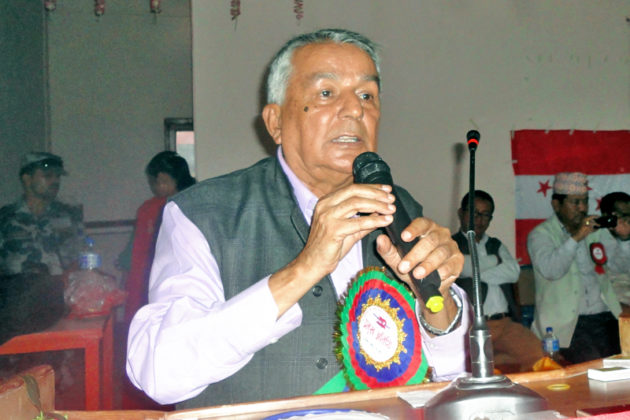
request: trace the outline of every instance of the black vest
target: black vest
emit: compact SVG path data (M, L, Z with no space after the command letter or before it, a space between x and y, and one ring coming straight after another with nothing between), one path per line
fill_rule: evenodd
M510 316L514 321L519 322L520 315L520 311L514 295L513 283L503 283L500 287L508 303L508 312ZM502 261L498 251L502 243L497 238L489 237L486 246L487 255L496 255L500 264ZM470 277L460 277L455 281L461 288L465 290L468 295L470 301L473 301L473 279ZM455 234L452 237L458 245L461 252L466 255L470 255L468 240L466 236L460 231ZM480 278L481 299L482 305L487 297L488 285Z
M200 230L207 240L219 266L226 299L231 298L264 277L280 269L295 258L305 245L310 229L294 198L291 186L276 158L265 159L250 167L233 173L201 182L185 190L173 198L182 211ZM220 382L210 385L197 397L177 405L178 409L237 403L312 394L340 371L335 355L333 335L336 320L337 298L330 276L326 276L298 301L303 313L301 326L257 352L249 363L236 373ZM364 266L380 266L385 265L375 251L375 239L381 232L375 231L362 240ZM413 200L405 190L397 187L397 193L413 218L422 215L421 206Z

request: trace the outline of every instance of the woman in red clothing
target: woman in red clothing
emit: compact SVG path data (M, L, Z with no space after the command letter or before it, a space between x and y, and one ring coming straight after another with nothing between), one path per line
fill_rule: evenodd
M131 262L125 288L128 294L125 306L125 319L128 325L136 311L147 302L149 276L154 253L155 242L161 221L162 210L168 197L192 185L196 182L190 173L187 161L175 152L169 151L163 151L154 156L145 169L149 185L154 196L143 203L137 211L131 255Z
M137 310L148 302L148 285L150 272L154 254L155 243L161 222L162 210L168 198L174 194L192 185L197 181L191 176L186 160L173 151L165 151L159 153L152 158L145 170L150 188L154 196L143 203L137 210L134 232L129 244L119 257L119 265L121 269L128 268L128 273L125 288L128 294L125 304L125 331ZM123 374L122 409L173 409L173 406L162 406L154 402L131 384Z

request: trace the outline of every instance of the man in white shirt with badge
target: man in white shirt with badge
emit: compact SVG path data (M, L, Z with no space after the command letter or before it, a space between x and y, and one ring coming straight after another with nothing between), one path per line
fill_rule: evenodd
M547 327L552 327L560 342L560 353L569 363L577 363L609 356L620 352L618 317L622 309L611 285L608 271L606 252L602 239L605 229L600 230L595 215L588 215L588 180L585 174L574 172L563 172L555 175L551 205L555 214L536 227L528 236L528 249L535 275L535 311L532 329L541 339Z

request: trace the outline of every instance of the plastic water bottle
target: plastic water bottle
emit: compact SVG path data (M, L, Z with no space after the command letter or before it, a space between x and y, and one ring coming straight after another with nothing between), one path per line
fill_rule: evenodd
M545 355L554 360L556 359L559 351L559 341L557 337L553 332L553 327L547 327L546 332L544 336L542 341L543 349Z
M79 317L103 314L109 309L106 305L106 300L108 295L117 288L116 281L114 277L100 270L101 264L101 258L94 245L94 240L88 236L85 236L84 245L79 255L78 261L79 269L70 273L68 277L68 284L64 294L66 303L71 309L71 316Z
M94 247L94 240L90 237L86 235L84 242L84 246L82 250L79 255L79 268L82 270L92 270L100 268L101 264L101 257L96 251Z

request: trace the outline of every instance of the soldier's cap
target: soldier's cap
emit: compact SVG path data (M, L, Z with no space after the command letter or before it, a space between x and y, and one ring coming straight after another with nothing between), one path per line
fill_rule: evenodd
M29 152L23 156L20 168L20 176L26 172L30 172L36 169L50 169L57 170L60 175L68 175L64 168L62 158L51 153L43 152Z

